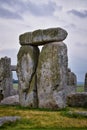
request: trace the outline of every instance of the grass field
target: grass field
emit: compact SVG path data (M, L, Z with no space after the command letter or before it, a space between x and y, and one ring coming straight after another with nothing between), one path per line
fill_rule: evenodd
M68 108L61 110L57 111L53 111L44 109L35 109L23 108L19 106L0 106L0 117L5 116L21 116L21 120L11 124L9 123L6 124L2 127L0 127L0 130L30 130L28 129L35 130L45 130L43 129L52 130L58 130L56 129L61 130L87 130L87 118L85 117L74 116L70 116L66 113L69 111L75 111L79 110L80 111L85 111L83 110L87 111L87 109L85 108Z
M84 85L78 84L77 87L77 92L84 92Z
M16 83L14 83L13 86L14 89L18 89L18 84Z
M81 117L74 115L72 116L68 115L68 111L87 111L87 109L85 108L67 108L60 111L61 110L57 111L53 111L44 109L33 109L25 108L18 106L0 106L0 117L5 116L21 116L22 119L19 121L15 123L9 124L11 123L6 124L2 127L0 127L0 130L30 130L28 129L35 130L45 130L43 129L52 130L87 130L87 117ZM77 92L83 92L84 90L84 89L83 85L78 85L77 88ZM14 84L14 88L16 89L18 88L18 84Z

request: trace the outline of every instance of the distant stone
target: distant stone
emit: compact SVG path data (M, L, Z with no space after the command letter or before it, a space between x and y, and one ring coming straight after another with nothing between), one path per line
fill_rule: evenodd
M7 123L13 123L21 119L21 117L19 116L3 116L5 117L0 117L0 126L2 126Z
M76 73L74 73L70 71L72 70L68 69L67 81L67 85L72 86L76 86L77 84L77 78L75 74Z
M71 72L70 68L69 70L68 68L67 79L67 85L66 92L68 96L70 94L76 92L77 84L77 78L75 74L76 73Z
M54 43L44 45L40 54L39 59L37 70L37 88L38 98L38 102L39 108L48 108L53 109L64 108L66 105L66 95L65 91L67 83L67 66L68 62L67 53L67 49L66 45L62 42L52 42Z
M86 72L85 77L84 87L84 91L87 92L87 74Z
M15 65L11 65L11 71L16 71L17 66Z
M37 65L38 63L39 51L38 47L34 46L24 45L26 46L22 46L19 51L18 54L17 58L18 58L17 68L17 72L19 83L18 87L19 93L19 101L21 105L22 106L33 107L37 107L37 90L36 86L37 88L36 84L37 86L36 81L37 81L35 72L36 72Z
M12 76L11 65L11 59L7 57L3 57L5 58L1 58L0 61L0 97L1 95L0 101L3 95L3 98L5 98L12 95L12 93L11 93L13 90Z
M87 107L87 92L76 92L78 93L73 93L67 96L67 102L68 106L75 107Z
M19 96L17 95L13 95L15 96L10 96L6 98L5 98L1 101L0 105L18 105L19 103Z
M47 44L51 42L58 42L62 41L66 39L68 33L63 29L61 28L48 28L50 29L39 30L41 29L37 30L36 30L32 32L28 32L20 35L19 37L19 41L21 45L32 45L37 46Z

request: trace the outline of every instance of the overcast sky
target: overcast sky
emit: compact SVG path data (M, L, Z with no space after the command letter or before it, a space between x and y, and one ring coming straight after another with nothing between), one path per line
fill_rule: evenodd
M0 57L2 57L7 56L12 58L12 64L16 64L17 62L17 54L20 47L19 42L19 35L25 32L34 31L32 30L56 27L60 27L65 29L68 33L68 38L64 41L67 45L68 49L68 58L69 68L77 75L78 81L84 81L85 74L87 71L87 0L0 0Z

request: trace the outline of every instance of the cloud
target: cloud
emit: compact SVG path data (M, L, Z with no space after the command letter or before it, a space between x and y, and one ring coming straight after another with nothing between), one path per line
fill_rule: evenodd
M18 14L16 12L12 12L6 9L4 9L0 7L0 16L1 18L12 19L22 19L22 17Z
M80 11L72 9L73 10L70 10L66 13L70 14L74 14L74 15L79 17L82 18L87 18L87 10Z
M15 0L14 1L8 0L2 1L4 0L0 0L0 16L1 18L10 19L22 19L22 17L18 11L18 8L19 6L17 6L17 1ZM19 5L19 1L18 4Z
M15 64L17 61L17 51L19 50L20 46L18 42L19 36L21 33L32 31L36 29L40 29L53 27L57 27L59 26L63 28L68 32L68 36L66 40L64 41L67 45L68 47L68 51L69 65L72 71L79 75L79 79L81 79L80 76L81 76L83 81L83 77L80 75L87 70L87 64L85 65L82 64L80 67L80 62L82 63L86 63L87 59L86 57L87 49L86 45L87 37L87 29L86 25L87 21L87 1L85 0L72 0L74 1L67 0L67 3L66 1L58 0L37 0L39 1L33 0L0 0L0 57L5 56L11 57L12 61L12 64ZM84 68L84 72L83 69L81 72L81 68Z
M44 16L53 15L53 14L55 10L56 4L55 3L50 1L51 2L45 3L39 3L41 4L37 3L37 4L31 1L26 1L28 2L25 2L23 6L23 10L21 11L27 12L25 11L29 12L33 15L38 16ZM61 9L61 7L58 8Z
M10 0L4 0L6 1L0 0L0 17L10 19L22 19L22 16L26 14L27 13L29 13L33 15L34 16L42 17L43 16L50 16L54 15L55 9L60 10L62 10L62 6L56 6L56 3L51 1L49 1L46 3L41 3L37 2L37 3L33 1L27 0L29 1L17 0L12 1Z

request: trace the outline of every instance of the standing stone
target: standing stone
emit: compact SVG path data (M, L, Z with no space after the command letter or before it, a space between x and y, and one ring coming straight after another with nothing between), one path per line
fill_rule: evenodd
M25 45L26 46L22 46L20 49L17 58L18 56L17 72L19 83L19 101L22 106L37 107L37 92L36 81L37 79L36 74L35 74L38 61L39 51L38 47L29 46Z
M62 42L52 42L54 43L44 45L44 47L42 49L41 53L39 57L39 61L37 69L37 83L38 99L38 104L40 108L52 108L50 109L64 108L66 105L66 95L65 91L67 83L67 66L68 62L67 53L67 49L66 45Z
M11 59L6 57L2 58L0 60L0 96L2 99L11 95L11 92L13 87L12 78L11 65Z
M87 74L86 72L85 77L84 87L84 91L87 92Z
M67 90L66 88L67 95L71 93L76 92L77 80L77 79L76 75L72 72L70 71L72 70L68 69L67 78Z
M72 70L68 69L68 76L67 81L67 85L76 86L77 84L77 79L76 75L72 72L70 71Z
M16 65L11 65L11 71L16 71L17 67Z

